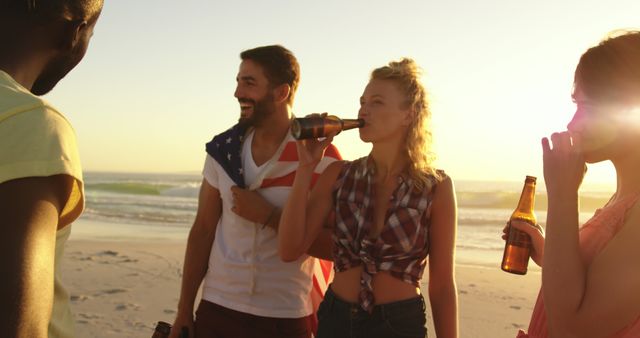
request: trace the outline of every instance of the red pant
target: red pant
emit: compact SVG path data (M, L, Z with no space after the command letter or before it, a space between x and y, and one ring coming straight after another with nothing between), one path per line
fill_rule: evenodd
M257 316L229 309L202 299L196 312L195 325L195 338L311 338L311 316L299 318L274 318Z

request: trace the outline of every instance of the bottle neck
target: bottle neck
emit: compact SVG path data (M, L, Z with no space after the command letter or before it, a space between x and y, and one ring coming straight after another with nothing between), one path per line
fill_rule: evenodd
M526 182L524 186L522 191L518 205L512 216L512 217L529 219L534 218L531 220L535 221L534 211L535 199L535 183Z
M362 119L342 119L342 130L347 130L356 128L360 128L364 126L364 120Z

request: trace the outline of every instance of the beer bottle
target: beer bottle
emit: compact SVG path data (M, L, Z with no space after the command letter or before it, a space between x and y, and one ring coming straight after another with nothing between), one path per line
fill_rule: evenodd
M152 338L168 338L171 330L171 324L168 323L163 321L159 321L156 326Z
M156 326L155 330L151 338L168 338L170 334L172 328L171 324L168 323L163 321L159 321ZM182 327L181 332L179 336L179 338L188 338L189 335L187 327Z
M360 128L364 126L364 119L341 119L333 115L328 115L326 116L316 116L292 119L291 132L295 139L305 139L325 137L327 135L332 132L340 133L342 131L356 128Z
M531 239L529 235L521 231L509 226L501 267L503 271L522 275L526 274L531 248ZM536 218L534 212L536 177L526 176L524 185L517 208L511 215L510 220L520 220L536 225Z

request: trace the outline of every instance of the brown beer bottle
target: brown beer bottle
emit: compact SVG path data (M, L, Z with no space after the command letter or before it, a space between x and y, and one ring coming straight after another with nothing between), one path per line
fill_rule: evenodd
M159 321L156 326L153 334L151 338L168 338L171 330L171 324L168 323L163 321Z
M172 328L171 324L168 323L163 321L159 321L157 324L153 334L151 338L168 338L170 334ZM179 338L188 338L189 335L187 327L183 327L179 336Z
M360 128L364 126L364 119L341 119L333 115L329 115L325 116L317 116L292 119L291 132L295 139L301 139L320 138L325 136L332 132L340 133L342 131L356 128Z
M526 274L530 255L531 245L531 239L529 235L515 228L509 227L501 267L503 271L522 275ZM532 224L536 224L536 218L534 212L536 177L530 176L526 176L525 182L518 205L516 209L511 216L509 220L521 220Z

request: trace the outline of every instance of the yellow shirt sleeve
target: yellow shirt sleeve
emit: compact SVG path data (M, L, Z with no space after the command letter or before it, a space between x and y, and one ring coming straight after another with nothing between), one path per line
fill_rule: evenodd
M30 177L43 177L61 174L69 175L74 178L74 185L60 216L60 224L71 224L80 214L84 206L83 180L75 133L69 122L57 111L40 98L35 96L12 79L8 74L0 70L0 183L16 179ZM60 267L64 245L70 233L71 227L69 225L57 231L55 261L54 300L49 328L48 338L71 338L75 337L72 317L69 304L69 295L61 284Z
M0 183L19 178L34 177L43 177L61 174L65 174L75 178L73 189L61 214L61 223L66 224L70 223L80 215L84 206L82 171L77 146L75 133L69 122L58 111L41 101L40 104L32 104L14 109L0 114Z

